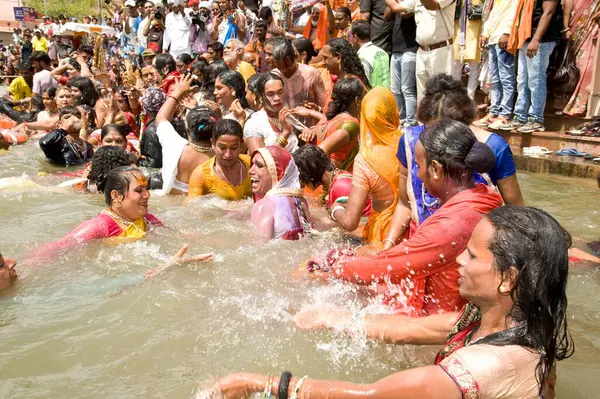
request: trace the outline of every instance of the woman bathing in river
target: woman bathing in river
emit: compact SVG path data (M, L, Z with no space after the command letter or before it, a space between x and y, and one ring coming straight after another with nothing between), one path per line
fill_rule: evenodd
M547 213L533 208L509 206L493 210L478 223L460 260L458 281L460 294L468 303L461 313L438 314L416 319L402 316L370 316L363 318L337 314L327 308L296 315L296 323L303 328L337 327L350 328L357 325L371 338L399 344L442 345L433 365L401 371L370 384L323 380L297 376L284 372L281 377L247 373L232 374L218 380L208 393L207 397L246 398L252 393L264 392L266 396L291 397L302 399L362 399L366 398L441 399L477 398L484 399L554 399L555 378L555 362L570 357L575 349L567 327L567 306L566 289L568 273L568 249L571 243L569 234Z

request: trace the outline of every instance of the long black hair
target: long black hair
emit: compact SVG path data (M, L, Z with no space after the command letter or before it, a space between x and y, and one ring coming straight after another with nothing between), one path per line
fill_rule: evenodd
M328 108L326 115L329 121L339 114L347 111L350 105L363 94L364 88L363 84L359 79L352 77L347 77L336 82Z
M216 79L220 73L221 73L230 69L223 60L219 60L212 63L207 66L204 71L204 82L202 88L205 98L214 99L214 86Z
M261 99L263 107L269 107L271 102L266 98L265 89L266 84L271 81L277 81L281 82L282 86L285 87L285 84L281 75L272 72L268 72L264 74L266 75L265 79L260 79L256 85L256 89Z
M485 144L478 141L467 125L448 118L444 118L427 129L424 133L420 135L419 139L425 150L425 155L428 167L434 161L439 162L448 178L460 183L473 178L473 172L486 173L495 165L495 157L491 149Z
M427 124L445 117L464 123L468 125L476 118L476 108L472 99L468 96L468 92L461 82L446 74L439 74L430 78L426 86L425 93L418 107L417 118L422 123Z
M75 77L67 80L67 87L71 88L74 87L78 89L82 93L81 104L92 108L94 107L98 98L98 93L93 83L89 78L85 77Z
M210 140L212 136L212 130L216 121L216 119L211 109L205 106L199 106L187 112L186 118L186 122L189 140L193 143L197 143Z
M99 192L104 192L107 176L110 171L118 167L131 165L131 157L122 148L114 146L102 146L95 151L91 161L91 167L88 175L88 179L91 183L95 183Z
M356 75L362 82L369 91L371 88L368 78L366 76L364 69L356 51L349 43L348 41L342 38L336 38L328 41L326 44L333 55L341 59L341 68L346 73Z
M313 184L316 188L322 184L323 175L328 171L332 171L335 169L328 155L319 147L311 144L306 144L292 154L294 161L298 168L300 182L304 185Z
M127 195L130 184L134 179L136 174L143 175L143 173L137 168L133 166L121 166L113 169L108 172L105 180L101 183L97 183L99 191L103 192L105 196L105 203L110 207L112 203L111 191L115 191L124 197Z
M510 293L514 305L509 317L519 325L512 328L492 334L478 341L477 344L504 345L518 345L533 349L541 355L536 368L536 375L541 395L551 368L555 362L570 357L574 351L574 343L567 327L567 300L566 291L568 272L568 250L572 242L569 233L549 214L541 210L529 207L505 206L492 211L484 217L494 226L494 233L487 246L493 254L495 269L501 277L513 267L518 272Z
M246 98L246 83L243 77L239 72L231 70L226 71L222 72L218 75L218 79L220 79L223 84L231 89L233 97L239 100L241 105L245 109L251 109Z

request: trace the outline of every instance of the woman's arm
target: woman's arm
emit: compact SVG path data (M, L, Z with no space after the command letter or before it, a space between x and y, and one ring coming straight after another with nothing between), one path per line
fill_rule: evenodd
M359 225L365 205L366 205L369 197L369 191L363 187L353 184L350 193L348 202L345 209L333 207L331 217L338 225L348 231L354 231Z
M248 154L251 155L257 150L260 148L265 147L264 141L262 137L253 136L246 139L245 142L248 149Z
M299 390L298 398L325 399L365 399L369 398L386 399L459 399L463 397L461 391L451 377L440 366L428 366L406 370L393 374L374 383L368 384L360 384L340 381L305 379ZM268 376L246 373L239 373L220 378L212 389L216 392L221 392L225 398L235 398L248 397L252 393L264 391L267 385ZM289 384L288 393L293 392L301 377L292 377ZM274 377L271 387L271 393L277 395L279 384L279 377Z
M57 127L59 120L57 115L48 120L43 121L27 122L20 125L15 128L18 129L23 128L31 130L40 130L51 131Z
M407 190L407 176L408 170L400 163L399 184L399 189L398 191L399 199L394 212L389 232L384 243L384 250L393 247L405 233L408 228L409 228L411 220L411 210Z
M255 203L252 209L251 216L251 220L255 227L257 235L270 240L271 239L275 238L274 219L274 212L273 205L268 198L265 198Z
M331 329L348 332L354 332L359 331L365 333L369 339L381 341L389 344L404 345L441 345L446 342L448 333L454 326L460 315L459 313L444 313L421 317L411 317L400 315L368 315L354 314L345 310L327 307L320 307L302 311L294 316L294 321L297 327L306 330Z
M346 130L342 129L337 129L334 133L330 135L323 141L318 145L327 155L330 155L351 141L350 134Z
M516 174L508 177L497 181L497 186L504 201L506 205L525 206L525 203L521 191L517 176Z

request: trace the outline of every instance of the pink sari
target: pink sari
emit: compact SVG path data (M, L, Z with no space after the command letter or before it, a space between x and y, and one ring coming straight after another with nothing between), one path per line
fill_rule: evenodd
M574 0L570 23L570 28L573 35L574 50L576 55L576 64L580 71L580 78L574 93L565 107L563 111L565 114L573 116L578 115L585 115L590 94L593 75L595 70L594 57L597 45L596 40L598 35L600 11L600 0Z

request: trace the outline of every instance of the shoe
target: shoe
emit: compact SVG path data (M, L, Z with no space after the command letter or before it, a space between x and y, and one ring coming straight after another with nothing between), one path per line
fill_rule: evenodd
M485 128L487 127L497 119L497 118L488 114L483 118L474 122L473 123L474 126L479 127Z
M534 120L530 119L526 124L517 129L517 132L522 133L526 133L541 132L545 131L545 126L540 123Z
M522 122L517 119L518 118L513 118L513 119L509 124L501 126L498 130L508 131L512 131L517 130L525 125L526 124Z
M505 116L499 116L499 117L495 119L495 121L487 126L488 129L493 130L506 130L507 127L511 125L511 121Z
M526 156L536 156L549 155L554 153L545 147L538 146L535 146L531 147L524 147L522 150L522 154Z

